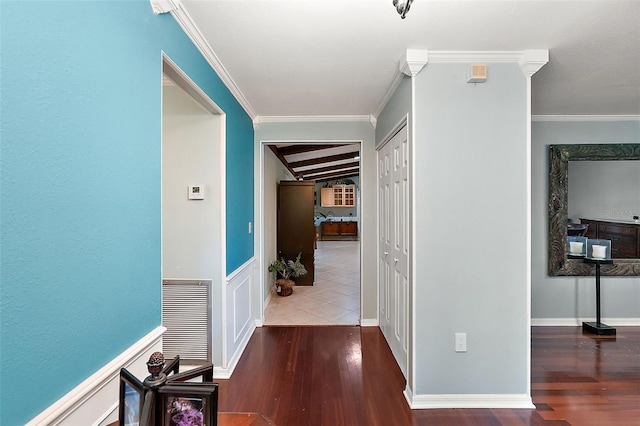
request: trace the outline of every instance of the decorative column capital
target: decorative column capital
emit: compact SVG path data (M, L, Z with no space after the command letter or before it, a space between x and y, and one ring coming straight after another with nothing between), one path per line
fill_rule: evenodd
M545 65L549 62L549 51L545 49L538 49L536 50L524 50L522 53L521 59L519 60L519 64L522 70L526 77L530 77L534 74Z
M177 10L180 8L181 0L150 0L150 2L153 13L157 14L162 14L172 12Z
M428 50L407 49L404 56L400 61L399 66L400 71L408 76L413 77L419 73L424 67L428 61Z

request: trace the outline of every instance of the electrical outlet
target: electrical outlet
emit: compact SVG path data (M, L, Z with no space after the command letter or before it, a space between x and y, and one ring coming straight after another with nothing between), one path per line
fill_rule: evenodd
M466 352L467 350L467 337L466 333L455 333L455 351L458 352Z
M251 234L252 232L252 222L248 222L248 233Z

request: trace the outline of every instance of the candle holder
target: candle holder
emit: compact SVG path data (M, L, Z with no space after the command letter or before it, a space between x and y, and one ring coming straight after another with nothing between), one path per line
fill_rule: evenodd
M586 258L600 260L611 260L611 240L597 239L588 239L586 246Z
M587 246L588 238L584 236L568 236L566 246L566 253L569 258L585 258L587 251Z

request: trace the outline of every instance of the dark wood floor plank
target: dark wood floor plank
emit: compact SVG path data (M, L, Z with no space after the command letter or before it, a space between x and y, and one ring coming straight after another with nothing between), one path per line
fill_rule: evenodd
M532 397L537 409L460 409L410 410L403 394L405 381L379 328L341 327L262 327L255 331L230 380L220 380L219 411L259 412L269 417L279 426L417 426L426 425L517 426L560 425L583 426L640 426L640 327L619 327L617 337L598 337L582 334L580 327L533 327L532 332Z

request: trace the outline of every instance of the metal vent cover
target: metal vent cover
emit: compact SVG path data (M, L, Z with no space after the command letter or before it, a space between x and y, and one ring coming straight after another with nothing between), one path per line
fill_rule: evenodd
M167 329L163 338L163 352L166 359L173 359L176 355L180 356L181 361L191 362L197 364L212 362L211 337L211 280L163 280L162 287L162 323Z

